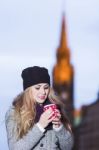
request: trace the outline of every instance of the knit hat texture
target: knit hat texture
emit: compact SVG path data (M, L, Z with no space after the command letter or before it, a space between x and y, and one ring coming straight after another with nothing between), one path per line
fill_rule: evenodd
M48 71L48 69L44 67L34 66L33 67L29 67L23 70L21 76L23 80L23 89L25 90L27 88L36 84L43 83L48 83L50 86L50 77Z

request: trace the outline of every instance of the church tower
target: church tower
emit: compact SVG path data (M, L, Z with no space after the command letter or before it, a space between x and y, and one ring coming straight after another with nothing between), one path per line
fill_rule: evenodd
M73 118L73 80L74 74L73 67L70 62L70 51L68 47L66 32L65 19L65 13L63 13L62 20L61 34L59 47L58 47L56 55L57 59L57 63L55 65L53 69L53 87L55 90L59 95L61 99L64 103L66 110L67 113L71 121L72 124Z

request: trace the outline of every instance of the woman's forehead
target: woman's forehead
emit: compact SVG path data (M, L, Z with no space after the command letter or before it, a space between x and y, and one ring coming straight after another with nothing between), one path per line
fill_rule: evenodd
M49 86L49 84L47 83L41 83L33 85L34 86Z

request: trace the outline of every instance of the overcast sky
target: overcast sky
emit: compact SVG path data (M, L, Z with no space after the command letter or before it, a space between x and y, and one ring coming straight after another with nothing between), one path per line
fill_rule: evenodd
M84 104L89 104L94 101L95 101L97 97L97 93L99 89L99 0L74 0L69 0L65 1L65 3L61 0L44 0L40 1L28 0L29 1L23 0L4 0L0 2L0 92L0 119L1 117L0 123L1 131L0 142L0 149L8 150L6 142L6 134L4 128L4 116L6 111L11 103L13 98L22 90L22 81L20 76L22 69L28 66L38 65L47 67L49 70L51 76L52 74L53 65L56 63L56 50L59 45L62 14L63 8L64 8L66 15L66 23L68 42L68 46L71 52L71 63L73 64L75 71L75 107L80 108ZM4 136L4 138L1 137Z

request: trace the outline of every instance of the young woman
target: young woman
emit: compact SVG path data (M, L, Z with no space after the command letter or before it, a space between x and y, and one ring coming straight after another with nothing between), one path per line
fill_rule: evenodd
M24 91L15 98L10 109L7 112L5 118L6 127L9 150L71 150L71 149L73 145L73 138L69 122L66 115L63 110L63 104L50 86L50 77L46 68L37 66L33 66L35 67L30 67L23 70L22 73L23 85ZM53 115L55 114L51 108L44 111L44 106L48 104L53 103L57 105L57 115Z

